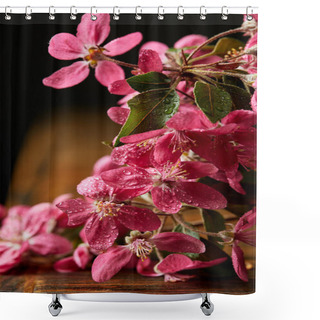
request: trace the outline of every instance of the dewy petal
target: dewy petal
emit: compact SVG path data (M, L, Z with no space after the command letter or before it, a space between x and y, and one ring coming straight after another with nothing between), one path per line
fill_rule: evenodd
M118 124L123 125L126 121L130 113L130 109L125 107L110 107L112 108L108 109L107 113L111 120Z
M71 252L72 248L72 243L71 245L70 241L63 237L55 234L48 234L44 233L34 237L29 240L30 249L34 252L41 255L58 254L65 254Z
M172 213L177 213L181 208L181 203L177 198L174 191L170 188L164 185L160 185L162 186L154 187L151 191L152 199L156 207L165 212Z
M248 110L236 110L231 112L228 115L222 119L221 122L226 125L229 124L237 124L239 130L240 129L246 129L255 125L256 125L257 121L257 116L255 112Z
M99 61L95 69L95 76L98 81L103 85L107 87L117 80L121 80L125 78L125 74L122 68L116 64L112 62L108 61Z
M166 51L170 48L165 44L157 41L150 41L148 42L147 42L141 46L140 51L149 49L153 50L157 52L162 62L165 62L167 59L165 55Z
M151 72L162 72L163 68L162 62L157 52L149 49L150 50L141 50L139 54L139 56L138 65L142 72L146 73Z
M204 162L196 161L182 161L180 165L181 170L185 170L186 172L185 177L188 179L195 179L207 176L209 176L217 172L218 169L213 165L214 164Z
M235 232L243 231L252 227L255 226L256 222L256 209L253 209L247 212L240 218L235 227Z
M156 264L157 263L149 258L146 259L142 261L140 258L139 260L136 267L137 271L140 275L152 277L158 277L164 275L161 273L157 273L154 271L154 267Z
M182 233L174 232L163 232L152 237L149 241L153 243L158 249L170 252L189 253L201 253L205 252L205 245L199 240L191 236Z
M88 197L95 200L102 200L109 196L110 192L112 192L112 188L108 187L104 182L99 176L92 176L83 180L78 184L77 189L78 193L86 197Z
M136 46L140 43L143 37L141 33L139 32L135 32L126 35L122 37L117 38L106 44L104 47L107 51L106 50L106 55L111 56L111 57L123 54L130 50Z
M3 243L1 247L1 243L0 245L0 273L3 273L11 269L20 263L22 254L20 248L15 248L10 246L11 243L8 243L8 246L5 250Z
M160 227L161 221L154 212L148 209L144 209L127 205L120 208L118 215L118 219L123 225L132 230L136 230L144 232L147 231L152 231L157 229Z
M113 162L111 156L107 155L98 159L95 163L93 169L93 175L95 175L96 176L101 174L102 172L118 168L119 166Z
M111 187L122 189L136 189L147 188L151 189L153 184L152 178L150 174L145 170L141 168L127 167L110 170L101 174L101 177L104 182Z
M241 249L237 244L234 244L232 250L232 261L234 268L235 272L236 272L240 279L247 282L248 280L248 275L247 270L245 264L243 251Z
M196 46L203 43L203 42L207 40L207 37L206 37L202 35L195 34L191 34L186 36L185 36L180 39L174 44L174 48L181 48L193 46Z
M225 208L227 204L227 200L221 193L217 191L213 188L201 183L197 182L187 182L182 180L175 183L174 189L177 197L181 202L198 207L213 210Z
M156 129L158 130L154 130L136 134L127 136L120 138L120 141L124 143L135 143L142 142L146 140L160 136L166 132L167 132L167 129Z
M109 34L110 30L110 18L109 14L94 14L97 18L95 21L91 20L91 14L84 14L82 17L80 22L77 28L77 38L82 41L82 43L86 45L88 50L92 46L100 45L101 43L105 41Z
M124 95L130 94L135 92L135 91L128 83L125 79L121 80L118 80L112 83L108 86L108 89L111 94Z
M65 201L58 204L57 203L57 207L68 215L68 226L77 226L82 224L85 223L90 216L94 210L94 205L82 199L78 198L79 199L70 199Z
M61 259L54 263L54 269L59 272L62 273L67 273L74 272L79 270L79 268L75 261L74 261L73 257L66 257L68 258Z
M176 133L168 133L159 138L155 146L153 155L154 159L158 164L162 164L163 165L169 162L174 163L178 161L181 156L183 151L189 151L187 150L183 150L180 145L176 135L174 134Z
M85 228L86 237L90 246L95 250L100 251L104 251L112 246L118 235L118 230L115 223L114 218L110 217L103 217L100 221L100 217L95 214L87 221Z
M78 61L68 66L60 69L48 77L43 79L43 84L46 86L51 87L56 89L60 89L74 86L78 84L84 80L88 77L90 71L88 66L85 61Z
M88 248L87 245L83 244L80 244L75 250L73 254L73 258L75 262L79 268L84 269L88 263L90 259L90 255L91 256Z
M98 282L102 282L110 280L113 276L119 272L130 260L132 256L132 252L128 248L124 246L116 246L108 249L107 252L100 255L94 260L92 267L92 277L94 281Z
M82 42L78 38L73 35L69 33L59 33L52 37L49 43L49 49L48 47L49 54L53 57L57 59L64 60L71 60L76 59L85 55L86 51Z

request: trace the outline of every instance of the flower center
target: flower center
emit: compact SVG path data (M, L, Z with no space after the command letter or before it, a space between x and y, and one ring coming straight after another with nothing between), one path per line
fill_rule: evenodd
M192 147L195 143L195 141L190 138L182 131L180 131L174 130L173 132L174 134L171 141L170 145L173 146L173 152L175 152L178 150L180 150L182 152L188 151L188 150L192 148Z
M121 207L125 204L117 204L113 202L105 201L95 201L95 213L96 213L100 216L100 220L107 216L112 217L117 216L117 213L120 211Z
M154 245L150 242L147 240L152 236L151 232L140 233L139 231L130 231L130 236L125 238L125 240L129 247L129 250L133 253L139 258L143 261L147 258L148 255L150 255L153 249Z
M166 163L163 167L162 176L162 181L176 181L180 179L186 179L187 172L186 170L182 170L180 166L180 161L177 162L177 163L173 165L171 162Z
M84 60L89 62L91 67L95 68L96 67L99 60L99 56L101 56L105 50L103 47L92 47L88 49L88 53L90 53L84 57Z

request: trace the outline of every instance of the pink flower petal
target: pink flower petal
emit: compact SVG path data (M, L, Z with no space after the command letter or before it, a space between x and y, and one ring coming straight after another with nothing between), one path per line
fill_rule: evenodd
M89 69L88 64L84 61L78 61L68 66L62 68L54 73L48 77L43 79L43 84L56 89L60 89L74 86L78 84L87 78L89 74Z
M86 237L89 244L94 250L100 251L104 251L112 246L118 235L118 230L115 223L114 219L111 217L105 217L100 220L100 217L95 213L87 222L85 228Z
M182 233L174 232L163 232L152 237L149 241L153 243L160 250L164 250L169 252L190 253L201 253L205 252L205 245L199 240L191 236Z
M213 165L214 164L204 162L196 161L184 161L182 162L181 162L179 168L180 166L181 170L185 170L186 174L185 175L187 179L195 179L207 176L209 176L217 172L218 169Z
M221 122L226 125L229 124L237 124L239 130L240 129L246 129L255 125L256 125L257 121L257 116L255 112L248 110L236 110L231 112L228 115L222 119Z
M102 282L110 280L113 276L119 272L130 260L132 256L132 252L127 248L123 246L115 246L117 247L112 247L107 250L107 252L100 255L94 260L92 267L92 277L94 281L98 282Z
M106 185L102 179L98 176L94 176L93 178L92 176L83 180L78 184L77 189L78 193L86 197L88 197L95 200L102 200L109 196L109 195L112 191L112 189Z
M118 168L119 166L113 162L111 156L107 155L102 157L95 162L93 169L93 175L95 175L96 176L101 174L102 172Z
M72 245L69 240L66 239L61 236L54 234L47 234L43 233L34 237L29 240L30 249L36 253L41 255L58 254L64 254L69 253L72 249Z
M126 121L130 113L130 109L125 107L110 107L112 108L108 109L107 113L111 120L118 124L123 125Z
M100 45L101 43L105 41L109 34L110 30L110 18L109 14L94 14L98 17L95 21L91 20L91 14L84 14L81 19L81 21L77 28L77 37L83 44L87 45L88 49L92 46Z
M0 243L0 273L3 273L11 269L20 263L22 254L21 248L20 247L16 248L11 246L11 243Z
M140 51L149 49L153 50L158 53L162 62L165 62L167 59L165 55L166 51L170 48L165 44L157 41L150 41L148 42L147 42L141 46Z
M227 204L227 201L224 196L213 188L201 183L197 182L189 182L179 181L175 183L174 190L177 198L181 201L194 206L197 207L214 210L219 209L225 208Z
M160 136L166 132L167 132L167 129L156 129L158 130L154 130L127 136L120 138L120 141L124 143L136 143L146 141L146 140Z
M21 218L18 216L12 216L8 215L2 222L2 226L0 229L0 239L4 240L8 240L10 241L14 239L20 238L22 233L23 233L23 229L21 221Z
M181 208L181 203L177 198L174 191L168 187L164 185L158 187L154 187L151 191L152 199L156 207L165 212L172 213L177 213Z
M206 37L202 35L195 34L191 34L186 36L185 36L180 39L174 44L174 48L183 48L192 46L196 46L203 43L203 42L207 40L207 37Z
M84 56L87 52L85 49L84 44L78 38L73 35L69 33L59 33L52 37L49 43L49 49L48 47L49 54L53 57L57 59L64 60L71 60L79 58Z
M148 258L143 261L140 258L137 264L137 272L141 275L151 277L158 277L164 275L161 273L157 273L154 271L154 267L156 264L156 262L151 260L152 259Z
M183 150L184 146L179 143L179 137L180 133L178 132L174 132L176 133L169 133L164 135L158 139L155 147L153 156L155 161L159 164L163 165L169 162L174 163L178 161L181 156L183 151L189 151L187 150Z
M257 112L257 88L252 96L251 101L251 107L254 112Z
M23 217L28 212L31 207L30 206L22 205L18 205L11 207L8 209L7 216L10 217Z
M112 62L108 61L99 61L95 69L95 76L98 81L103 85L107 87L117 80L121 80L125 78L125 74L122 68L116 64Z
M150 50L140 50L139 56L138 65L142 72L146 73L154 71L155 72L162 72L163 68L162 62L157 52L149 49Z
M235 272L236 272L240 279L247 282L248 280L248 275L247 270L245 264L243 252L240 247L236 244L234 244L232 250L232 261L234 268Z
M75 262L73 258L74 257L66 257L68 258L61 259L54 263L54 269L59 272L62 273L68 273L78 271L79 269L78 265Z
M235 235L234 239L240 241L249 245L254 246L256 245L256 231L254 230L247 230L249 231L236 232Z
M152 231L157 229L160 227L161 221L154 212L148 209L144 209L127 205L120 208L118 215L118 219L123 225L132 230L137 230L145 232L146 231Z
M94 211L94 205L85 201L85 200L79 198L77 199L73 199L67 200L58 204L57 203L57 207L68 215L68 226L77 226L82 224L85 223Z
M112 83L108 86L108 89L111 94L124 95L130 94L135 92L136 91L132 88L130 86L126 80L124 79L122 80L118 80Z
M234 189L236 191L241 194L246 194L245 190L242 187L240 183L243 177L241 173L238 171L236 172L234 176L227 176L225 172L220 170L218 170L218 171L212 174L210 174L210 177L218 181L229 183L230 187Z
M116 188L125 189L136 189L147 188L151 189L153 184L152 178L149 173L145 170L141 168L127 167L123 167L125 168L121 168L110 170L101 174L102 179L108 186Z
M117 38L106 44L104 47L107 51L106 50L106 55L111 57L115 56L120 55L130 50L136 46L141 42L143 35L139 32L135 32L126 35L122 37Z
M256 222L256 209L253 209L247 212L240 218L235 227L235 232L243 231L252 227L255 226Z
M165 282L169 282L173 283L182 281L183 282L195 277L197 276L195 275L189 275L181 274L175 273L177 274L165 274L164 276L164 280Z
M84 270L89 261L91 256L87 246L86 244L80 244L75 250L73 254L73 258L78 267Z

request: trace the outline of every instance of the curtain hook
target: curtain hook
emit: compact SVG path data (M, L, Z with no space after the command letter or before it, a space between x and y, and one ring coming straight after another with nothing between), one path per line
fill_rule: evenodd
M163 6L158 6L158 20L164 20L164 10ZM161 9L161 13L160 11Z
M206 7L205 6L201 6L200 9L200 18L201 20L205 20L206 19L207 11Z
M97 20L97 16L93 14L93 11L94 9L96 14L97 12L96 7L94 6L92 6L90 10L91 19L92 21L96 21Z
M30 6L26 6L25 11L25 19L27 20L31 20L32 18L31 13L32 15L32 10Z
M135 19L137 20L141 20L142 18L141 13L142 15L142 10L141 6L136 6L135 11ZM139 13L138 11L139 9Z
M246 9L246 17L248 21L251 21L253 18L252 13L253 15L253 10L251 6L248 6ZM249 12L250 9L250 14Z
M11 6L6 6L5 9L5 20L11 20L12 17L11 16L9 13L13 12L12 11L10 7Z
M51 20L55 20L55 14L54 16L55 12L54 6L50 6L49 9L49 19Z
M177 12L178 13L177 18L179 20L183 20L184 18L184 10L183 6L179 6Z
M226 6L222 6L221 11L221 19L223 20L227 20L228 18L228 7Z
M118 6L115 6L113 9L113 20L119 20L119 18L120 10Z
M76 20L77 16L76 18L77 10L75 6L71 6L70 9L70 19L72 20Z

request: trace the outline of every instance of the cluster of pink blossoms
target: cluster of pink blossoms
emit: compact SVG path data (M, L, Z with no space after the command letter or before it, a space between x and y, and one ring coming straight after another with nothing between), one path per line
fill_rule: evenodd
M82 59L66 67L62 68L43 80L44 85L58 89L74 86L88 77L90 67L94 69L97 80L113 94L124 95L117 106L108 109L108 116L123 128L114 140L112 154L98 160L94 167L92 175L79 183L76 190L83 198L65 199L56 204L69 227L83 226L80 236L83 242L74 250L73 255L57 261L54 266L57 271L70 272L85 268L92 263L92 278L98 282L108 281L123 268L135 268L140 275L154 277L163 276L166 282L184 281L194 276L179 271L211 267L226 262L226 257L211 260L200 258L206 251L206 247L200 237L187 232L164 231L165 221L171 218L175 224L183 223L183 227L194 233L196 229L184 222L183 217L186 207L198 208L198 212L223 209L228 206L228 199L212 185L203 182L202 177L228 184L233 190L242 195L246 193L241 183L242 178L241 167L248 171L256 169L256 75L257 15L251 23L245 21L241 30L249 39L243 48L232 48L223 54L210 45L208 38L201 35L187 35L176 42L171 51L166 44L155 41L145 43L141 46L137 65L126 63L112 58L132 49L142 41L142 34L137 32L115 39L102 46L110 31L110 17L106 14L97 14L97 21L92 21L89 14L84 14L75 35L61 32L52 38L49 45L49 53L55 58L63 60ZM239 242L255 246L255 208L251 206L250 210L242 215L232 229L215 232L199 230L199 235L204 234L216 239L216 243L232 246L231 258L236 274L244 281L249 281L243 253ZM20 241L14 252L19 258L26 249L34 250L35 237L33 232L27 246ZM160 109L159 117L164 119L160 124L149 115L163 103L170 104L170 108ZM156 92L166 95L157 104L144 98ZM222 82L225 76L244 82L244 88ZM130 67L134 78L126 79L122 67ZM161 79L159 88L155 87L153 79ZM151 110L141 117L140 112L144 112L144 105ZM144 80L147 87L140 87ZM134 79L139 86L132 84ZM196 92L197 85L202 89ZM0 216L5 214L1 208ZM138 112L134 108L142 108Z

